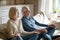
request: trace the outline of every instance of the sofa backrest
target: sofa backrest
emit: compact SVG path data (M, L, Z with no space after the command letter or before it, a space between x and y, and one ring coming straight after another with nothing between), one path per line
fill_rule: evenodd
M6 27L6 23L4 24L0 24L0 33L6 34L5 33Z
M4 6L0 6L0 24L2 24L6 23L9 18L8 16L9 10L11 7L16 7L18 9L19 13L19 14L20 19L23 15L22 16L22 11L21 10L23 6L25 6L29 7L31 11L31 15L33 15L34 9L33 5L31 4L27 4L25 5L10 5Z

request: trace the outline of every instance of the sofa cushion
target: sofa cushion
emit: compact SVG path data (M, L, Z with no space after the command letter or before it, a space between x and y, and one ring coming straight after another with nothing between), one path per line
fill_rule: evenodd
M5 32L6 28L6 24L0 24L0 38L5 39L6 39L6 30Z

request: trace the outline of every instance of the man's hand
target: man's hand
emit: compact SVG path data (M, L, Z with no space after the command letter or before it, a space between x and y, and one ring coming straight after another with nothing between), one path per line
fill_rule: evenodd
M55 28L56 26L54 24L50 24L49 27Z

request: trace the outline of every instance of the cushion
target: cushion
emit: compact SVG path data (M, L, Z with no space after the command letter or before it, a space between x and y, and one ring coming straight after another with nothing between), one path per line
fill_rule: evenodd
M6 28L6 24L0 24L0 38L2 39L6 39L6 30L5 32Z

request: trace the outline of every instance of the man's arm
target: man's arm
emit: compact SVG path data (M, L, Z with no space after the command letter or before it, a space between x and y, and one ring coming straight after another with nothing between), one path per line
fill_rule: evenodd
M36 20L35 23L36 24L43 27L48 27L49 25L44 24L40 23L39 24Z
M50 25L43 24L38 22L33 18L32 18L35 22L35 24L39 25L37 26L47 27Z

